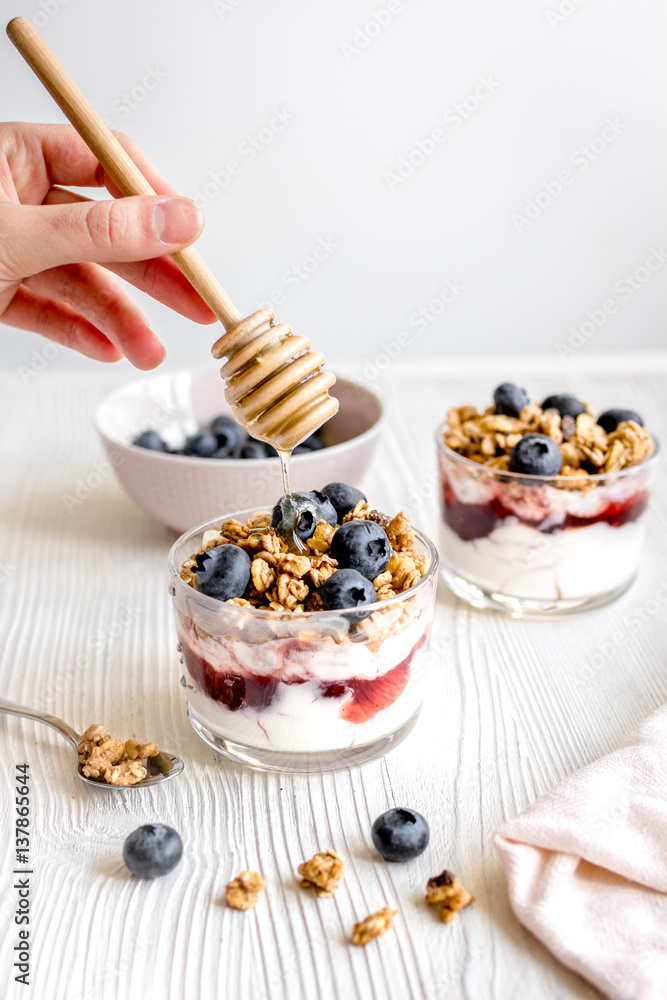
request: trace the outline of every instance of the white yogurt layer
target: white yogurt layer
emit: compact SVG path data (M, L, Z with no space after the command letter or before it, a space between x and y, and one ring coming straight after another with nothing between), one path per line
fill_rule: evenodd
M547 534L524 524L513 517L507 517L486 537L464 541L446 524L442 524L442 555L460 577L488 591L518 598L548 600L571 600L605 594L629 583L637 569L644 530L644 516L617 528L604 522Z
M194 678L188 684L186 699L195 715L217 735L248 746L284 752L316 752L361 745L391 733L405 723L416 711L422 701L421 678L426 649L421 647L412 657L408 684L391 705L362 722L351 722L341 717L341 710L352 698L350 691L337 698L323 698L321 683L356 679L373 680L381 677L407 659L423 637L432 616L425 611L399 634L385 639L374 653L365 642L336 644L317 640L302 645L291 640L275 640L257 644L223 641L195 635L190 628L186 639L192 649L214 667L219 664L221 673L271 675L280 680L306 679L301 683L277 683L269 706L260 708L242 707L234 712L199 689Z
M370 679L376 678L392 669L406 658L423 634L426 622L422 613L398 634L385 639L376 651L372 651L366 641L339 643L318 639L299 643L295 638L275 639L266 642L248 643L239 638L230 640L200 635L189 626L186 636L190 648L215 668L220 665L220 672L269 676L284 680L298 679L337 682L353 678Z
M406 687L394 703L364 722L354 723L341 718L340 711L347 698L323 698L318 684L313 681L298 685L278 684L271 705L261 710L245 707L234 712L197 689L188 689L186 697L190 707L203 723L216 734L246 746L283 752L318 752L360 746L392 733L410 719L422 702L421 673L419 661L425 651L419 650L412 661L410 679Z

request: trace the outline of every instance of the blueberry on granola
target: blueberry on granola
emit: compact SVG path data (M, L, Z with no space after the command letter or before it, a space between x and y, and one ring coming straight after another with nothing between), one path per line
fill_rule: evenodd
M173 870L182 858L183 844L180 835L172 828L164 824L155 823L142 826L131 833L126 839L123 846L123 860L130 871L141 878L150 879L167 874Z
M138 435L132 442L136 446L158 452L167 452L167 446L161 436L155 430L147 430Z
M509 465L510 471L532 475L545 476L555 476L560 472L562 465L562 457L560 449L554 440L544 434L526 434L513 448L510 455Z
M380 525L372 521L354 520L341 525L333 536L331 544L331 557L337 561L339 568L350 568L356 570L368 579L373 580L386 570L391 556L391 546L386 532Z
M317 490L307 491L306 495L317 505L328 524L335 528L337 522L337 513L329 498L321 492Z
M517 418L521 410L530 404L526 391L511 383L503 383L495 389L493 396L496 413L506 415Z
M421 855L429 843L430 833L428 823L422 815L413 810L405 808L393 808L377 818L373 824L371 834L374 845L385 860L396 862L404 862Z
M251 571L251 561L244 549L232 544L223 544L196 556L196 567L194 571L197 591L219 600L224 601L236 598L241 598L249 583Z
M187 456L203 457L211 457L218 449L218 441L216 436L210 432L206 431L189 436L186 441L182 453Z
M333 573L320 589L320 594L324 610L350 609L374 603L376 599L376 591L371 582L354 569L340 569Z
M569 394L554 394L549 396L542 402L542 410L557 409L561 417L570 416L575 418L586 411L585 405L575 397Z
M354 508L359 501L367 502L367 497L359 490L346 484L334 482L323 487L321 491L324 495L328 497L336 511L338 519L338 523L342 523L343 519L347 513Z
M598 417L597 422L607 434L613 433L617 428L620 423L631 421L641 426L644 426L643 420L640 415L634 411L626 409L615 408L605 411Z

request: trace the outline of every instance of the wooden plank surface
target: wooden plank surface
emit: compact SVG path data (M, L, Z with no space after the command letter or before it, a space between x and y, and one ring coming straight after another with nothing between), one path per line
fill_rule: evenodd
M105 478L80 505L68 511L62 499L103 455L90 421L97 400L120 379L102 368L96 377L44 372L24 383L16 372L2 375L0 461L0 677L5 697L54 712L80 728L100 719L113 732L155 738L187 760L187 777L162 788L118 794L86 790L75 774L75 757L54 733L26 721L0 717L2 816L0 923L0 994L10 1000L30 994L13 981L14 911L13 764L29 763L32 787L32 996L41 1000L300 1000L486 1000L595 998L596 992L560 965L513 917L492 836L497 827L575 769L614 748L636 723L666 700L667 678L663 655L667 633L667 602L653 599L660 589L667 599L665 470L659 472L641 575L630 591L611 607L558 623L522 623L469 610L440 586L433 641L436 652L428 702L415 732L387 758L359 769L312 777L259 774L225 763L191 731L182 703L164 560L174 536L136 508L112 478ZM417 525L438 539L433 432L449 403L484 402L495 384L514 373L485 369L477 361L448 371L442 363L389 370L381 385L390 413L386 433L364 486L380 509L408 509ZM629 357L604 374L522 367L522 381L536 397L568 387L603 408L616 404L637 408L664 438L665 364L640 367ZM122 841L133 828L147 821L165 821L180 831L186 844L183 863L167 878L144 883L129 876L121 860ZM408 865L387 865L373 852L370 822L391 805L411 805L429 818L433 838L426 854ZM422 902L426 879L446 866L456 872L478 901L450 926L441 925ZM300 861L330 845L348 862L346 881L334 899L319 899L299 888L296 868ZM268 889L254 913L240 914L224 906L224 884L243 867L262 870ZM347 944L353 922L388 903L400 910L395 932L361 950ZM608 647L610 635L621 632L626 639Z

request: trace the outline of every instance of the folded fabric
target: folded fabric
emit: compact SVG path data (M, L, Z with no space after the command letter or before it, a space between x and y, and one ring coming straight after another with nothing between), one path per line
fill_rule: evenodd
M566 965L583 976L610 1000L667 1000L667 705L643 722L620 749L573 774L517 818L505 824L494 837L507 875L511 904L519 920Z

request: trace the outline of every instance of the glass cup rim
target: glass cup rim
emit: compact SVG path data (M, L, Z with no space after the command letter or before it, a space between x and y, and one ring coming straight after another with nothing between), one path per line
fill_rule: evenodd
M546 476L495 469L472 460L449 448L444 441L444 434L447 423L446 419L438 425L435 436L438 448L455 461L478 471L482 470L495 477L501 477L505 480L519 482L525 485L548 485L557 489L574 482L599 485L634 474L651 466L658 458L660 454L660 444L657 438L653 433L649 432L653 446L653 453L640 463L617 470L580 476L563 476L559 474L552 476Z
M219 611L223 609L231 614L260 621L275 621L286 620L313 621L314 619L332 621L337 617L358 613L359 608L346 608L329 610L305 611L297 615L286 609L281 612L249 606L231 604L198 592L183 581L180 577L180 569L176 561L176 552L188 537L193 537L227 520L234 519L241 520L266 510L265 506L229 513L206 521L182 533L173 544L169 552L167 561L170 574L176 588L183 588L182 593L199 602L205 608ZM437 575L439 564L439 553L432 541L420 530L413 527L414 534L428 553L429 565L423 578L411 588L383 601L376 601L363 607L368 610L368 616L379 610L390 608L414 596L428 585Z

